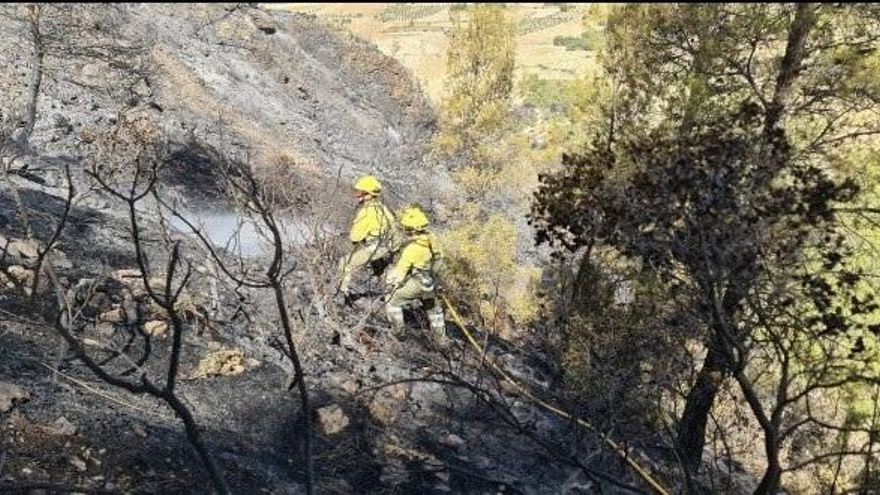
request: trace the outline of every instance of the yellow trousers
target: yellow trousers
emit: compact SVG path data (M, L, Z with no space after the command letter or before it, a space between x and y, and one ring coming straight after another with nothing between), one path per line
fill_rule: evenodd
M437 298L433 287L426 287L420 276L410 276L405 282L394 290L387 296L386 309L386 315L397 332L402 332L405 326L403 308L410 305L417 300L421 302L427 313L432 332L437 340L445 338L445 316L441 305Z
M372 262L383 258L387 256L391 253L390 249L377 241L370 243L365 243L357 247L347 256L340 261L339 268L341 279L339 289L342 292L348 292L352 277L355 271Z

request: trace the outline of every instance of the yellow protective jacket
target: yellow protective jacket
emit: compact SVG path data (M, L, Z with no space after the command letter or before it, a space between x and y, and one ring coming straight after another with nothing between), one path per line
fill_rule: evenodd
M386 276L386 284L395 287L401 284L412 273L426 274L433 277L434 263L443 256L432 235L428 234L416 234L404 247L397 262L388 272Z
M392 212L376 198L370 198L363 203L357 212L350 231L350 240L354 243L358 243L362 241L368 241L379 238L385 238L391 236L395 220Z

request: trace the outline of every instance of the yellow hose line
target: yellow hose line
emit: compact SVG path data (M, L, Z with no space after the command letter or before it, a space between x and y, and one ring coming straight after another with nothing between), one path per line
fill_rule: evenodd
M618 454L658 495L669 495L668 491L643 468L630 457L625 450L614 441L598 430L590 423L538 398L521 385L515 381L501 368L492 361L488 359L484 361L501 377L515 388L525 397L560 417L575 422L580 426L592 432L598 436ZM441 295L442 299L449 311L457 327L463 332L467 339L479 354L484 355L483 349L467 329L458 313L445 296Z

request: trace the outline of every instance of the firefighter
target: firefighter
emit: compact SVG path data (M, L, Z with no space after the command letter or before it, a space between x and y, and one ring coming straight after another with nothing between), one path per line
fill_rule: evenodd
M413 206L405 209L401 214L400 222L407 238L397 261L386 275L387 294L386 299L386 314L393 327L395 335L399 337L403 336L405 328L403 309L418 301L427 312L432 336L435 342L442 346L446 346L445 319L442 307L437 297L438 283L438 276L443 267L442 255L433 237L427 230L429 223L427 216L420 208Z
M394 214L381 202L382 185L376 177L369 175L361 177L355 182L354 187L359 207L352 224L349 236L352 246L351 252L340 261L339 269L340 273L340 283L338 289L346 302L350 302L350 284L354 272L366 265L385 260L391 256L396 249L398 235Z

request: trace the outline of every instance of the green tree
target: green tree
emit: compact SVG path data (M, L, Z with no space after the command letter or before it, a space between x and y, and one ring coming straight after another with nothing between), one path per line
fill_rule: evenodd
M533 316L537 306L529 290L537 270L523 265L517 249L520 237L517 221L523 217L528 207L524 190L536 181L535 169L527 158L530 150L519 131L523 127L512 119L512 95L514 87L515 27L503 6L492 4L479 4L452 12L452 26L447 54L447 80L439 111L439 128L434 147L434 159L451 169L456 188L439 215L446 228L440 239L448 258L447 287L465 313L491 331L505 335L515 327L513 320L521 324Z
M437 148L454 167L470 163L484 164L491 162L489 149L500 134L508 128L510 121L510 98L513 88L513 75L515 56L514 24L509 20L503 7L490 4L481 4L462 13L457 11L452 13L453 26L450 34L447 55L447 70L446 93L441 102L439 112L439 131L437 139Z
M566 157L562 171L544 178L533 212L540 239L555 242L570 250L593 245L607 246L638 262L645 273L664 276L670 285L692 293L693 313L702 321L707 357L689 391L678 429L678 450L691 473L700 465L708 417L723 382L732 376L764 433L767 467L757 492L773 493L780 485L783 468L778 452L796 429L782 419L794 405L817 390L868 379L845 365L846 377L828 370L840 364L839 348L873 328L856 316L876 310L866 294L858 295L859 274L840 268L849 251L836 214L837 204L854 200L855 189L850 181L834 179L832 171L842 144L880 133L878 122L865 116L876 110L880 94L864 76L876 63L876 45L880 35L880 17L876 6L691 4L687 5L628 5L615 10L609 18L606 71L621 84L605 125L594 131L593 146L585 155ZM755 366L768 360L774 356L775 394L765 394L756 384Z

